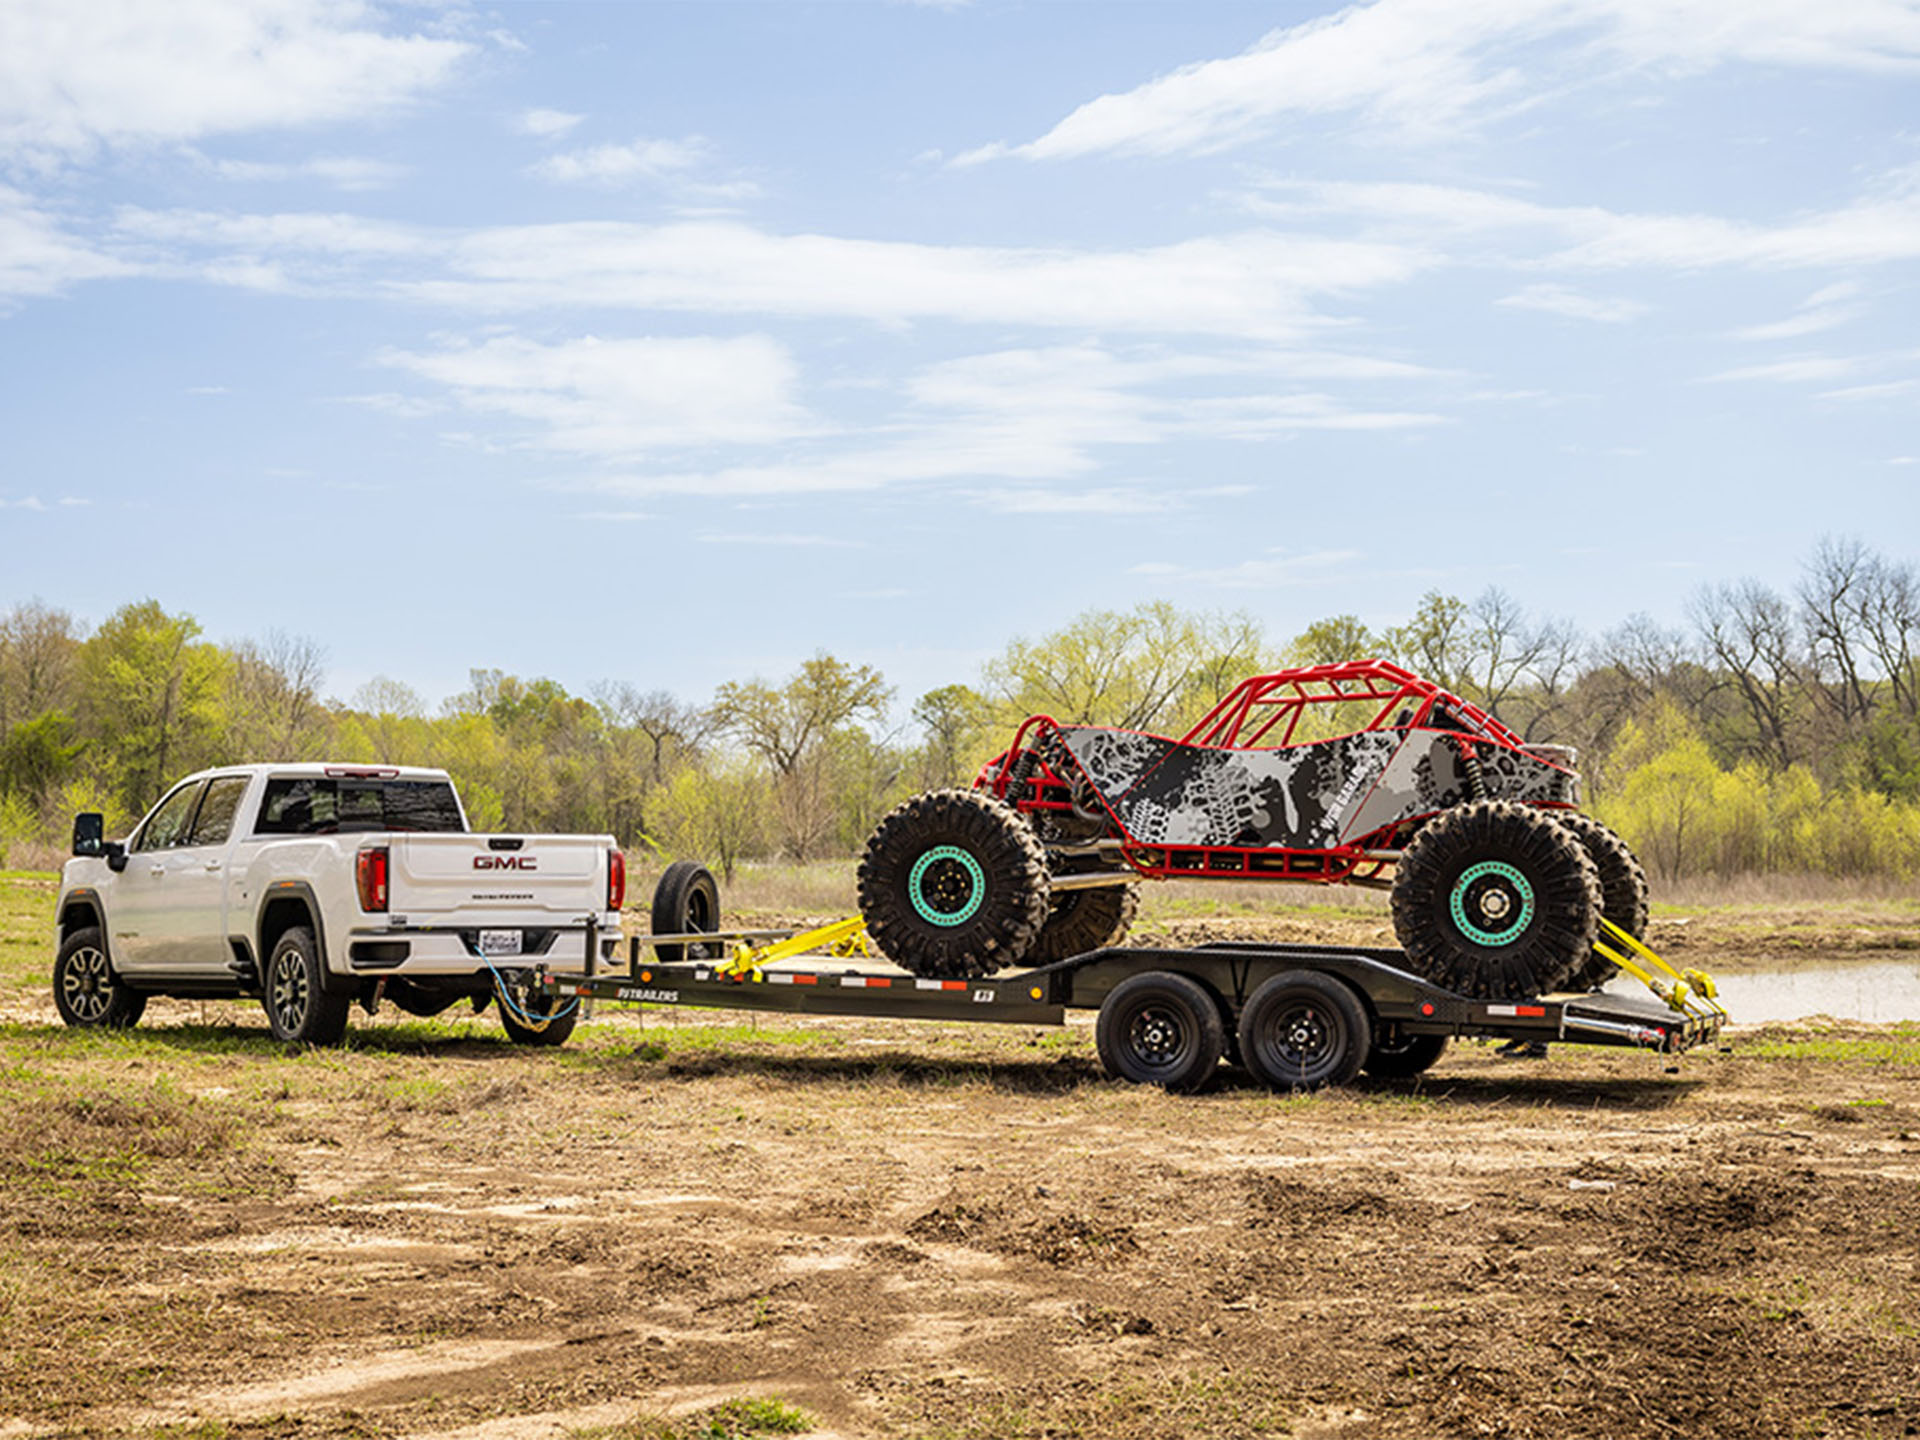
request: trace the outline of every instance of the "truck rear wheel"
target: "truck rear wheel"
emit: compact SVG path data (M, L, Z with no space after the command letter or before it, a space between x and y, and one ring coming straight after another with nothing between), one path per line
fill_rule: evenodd
M678 860L669 865L656 884L651 908L650 929L653 934L680 934L718 930L720 918L719 890L711 872L694 860ZM724 948L719 941L710 946L701 944L671 944L654 947L657 960L666 965L686 960L718 959Z
M147 996L126 986L114 973L100 928L90 926L73 930L61 944L53 971L53 988L56 1007L66 1025L77 1028L127 1028L136 1024L145 1008Z
M1050 884L1045 855L1029 824L1018 812L980 791L948 789L912 797L885 817L869 839L858 871L858 898L869 935L890 959L915 974L931 977L980 977L1025 959L1047 916Z
M262 1001L274 1039L285 1042L327 1046L339 1043L344 1036L352 997L328 993L324 985L325 973L313 932L308 926L293 926L283 932L275 943L268 962Z
M520 988L516 994L503 985L497 989L497 1007L502 1027L510 1041L516 1045L553 1048L564 1044L575 1028L579 1015L579 1001L571 997L565 1000L551 994L533 995Z
M1237 1029L1242 1063L1255 1078L1275 1089L1310 1089L1347 1084L1358 1074L1370 1051L1371 1027L1364 1005L1350 987L1327 975L1303 970L1277 974L1257 988L1243 1009Z
M1204 1087L1215 1075L1226 1046L1224 1019L1212 996L1193 979L1176 973L1153 971L1132 976L1114 988L1101 1005L1096 1020L1096 1043L1101 1062L1109 1075L1136 1083L1153 1084L1175 1093L1189 1093Z
M1597 868L1603 900L1602 917L1637 939L1644 939L1650 912L1649 884L1644 870L1624 840L1612 829L1591 816L1577 812L1556 812L1556 820L1579 839ZM1620 972L1617 964L1594 952L1567 982L1569 989L1584 992L1594 990Z
M1479 801L1442 813L1415 836L1400 858L1390 900L1395 928L1412 970L1433 983L1475 998L1500 999L1538 995L1560 988L1590 958L1603 903L1598 872L1580 840L1544 810L1504 801Z

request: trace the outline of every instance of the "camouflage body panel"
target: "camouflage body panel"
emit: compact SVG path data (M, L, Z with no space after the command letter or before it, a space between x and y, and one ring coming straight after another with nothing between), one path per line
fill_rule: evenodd
M1436 731L1382 729L1284 748L1226 749L1185 745L1164 738L1094 727L1063 726L1056 733L1078 768L1133 841L1152 845L1321 850L1347 845L1399 822L1463 803L1469 798L1454 738ZM1523 752L1481 742L1477 746L1488 797L1534 804L1573 804L1578 795L1571 772Z

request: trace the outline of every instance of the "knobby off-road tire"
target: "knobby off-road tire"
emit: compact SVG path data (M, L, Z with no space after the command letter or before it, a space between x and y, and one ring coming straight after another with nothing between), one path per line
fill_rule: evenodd
M146 996L127 987L114 973L102 933L98 927L86 927L74 930L60 946L53 972L53 988L56 1007L66 1025L77 1028L127 1028L136 1024L145 1008Z
M868 842L858 870L858 898L870 937L891 960L919 976L956 978L984 976L1025 960L1047 917L1050 881L1044 851L1022 815L983 792L948 788L909 799L883 818Z
M1129 884L1053 893L1043 927L1025 956L1028 964L1046 964L1119 943L1127 933L1137 912L1139 887Z
M1242 1011L1237 1029L1241 1062L1254 1078L1275 1089L1314 1089L1351 1082L1368 1058L1373 1029L1364 1005L1351 988L1331 976L1311 971L1292 971L1271 977L1254 992Z
M1559 823L1579 838L1598 870L1603 899L1602 916L1636 939L1644 939L1650 914L1650 891L1645 871L1624 840L1605 824L1581 812L1554 812ZM1618 965L1595 952L1570 978L1567 988L1583 992L1596 989L1620 972Z
M1478 999L1534 997L1559 988L1590 958L1603 903L1598 871L1580 840L1544 810L1503 801L1480 801L1461 806L1430 821L1407 847L1399 861L1390 901L1396 933L1414 972L1443 987Z
M1409 1079L1423 1073L1439 1060L1447 1048L1449 1037L1443 1035L1417 1034L1388 1037L1377 1035L1362 1068L1370 1075L1379 1079Z
M262 998L271 1033L277 1041L324 1046L339 1044L345 1033L352 998L346 994L329 994L323 982L325 977L313 931L307 926L295 926L282 933L269 956Z
M1215 1075L1226 1046L1224 1017L1212 996L1192 978L1171 972L1146 972L1130 977L1114 988L1100 1007L1096 1021L1097 1050L1104 1069L1111 1076L1132 1082L1157 1085L1173 1093L1190 1093L1204 1087Z
M696 861L680 860L669 865L655 886L650 917L650 932L656 934L690 933L719 930L720 904L717 884L710 872ZM724 952L724 944L717 942L711 945L695 944L654 946L657 962L670 965L686 960L718 959Z

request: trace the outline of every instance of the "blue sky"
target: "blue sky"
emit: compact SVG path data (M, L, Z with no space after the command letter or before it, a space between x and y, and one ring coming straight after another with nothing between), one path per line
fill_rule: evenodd
M1858 535L1901 559L1920 555L1920 2L1899 0L1377 0L1370 4L360 4L347 0L0 0L0 606L36 597L92 621L149 595L229 641L282 629L325 646L335 696L385 673L437 701L482 665L585 689L604 678L704 699L721 680L784 675L816 649L880 666L907 700L1086 610L1153 599L1254 613L1277 641L1334 612L1397 624L1428 590L1505 589L1530 609L1599 632L1638 610L1675 624L1701 584L1752 574L1786 589L1819 534Z

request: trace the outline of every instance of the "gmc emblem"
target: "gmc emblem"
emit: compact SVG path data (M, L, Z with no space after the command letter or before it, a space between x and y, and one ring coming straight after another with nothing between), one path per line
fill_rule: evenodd
M528 854L482 854L473 857L473 867L477 870L504 870L533 871L537 869L537 861L535 856Z

